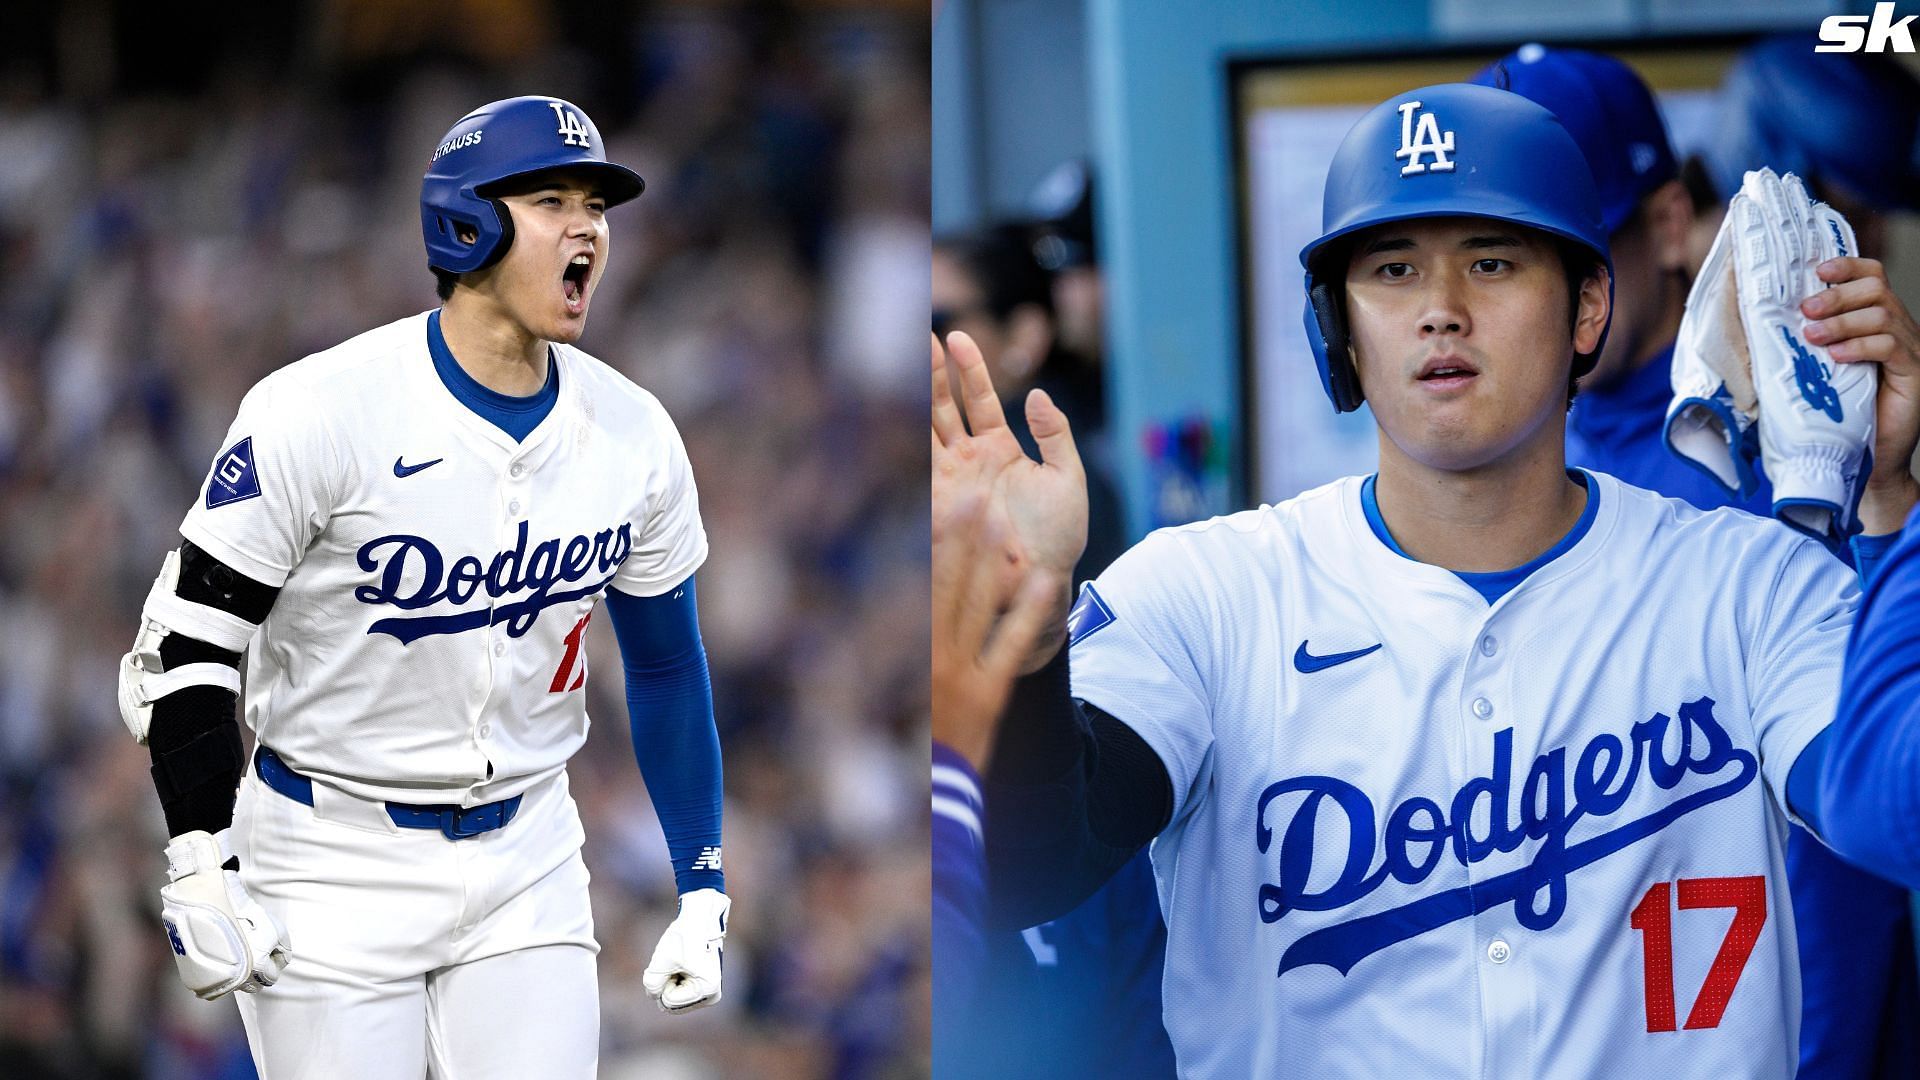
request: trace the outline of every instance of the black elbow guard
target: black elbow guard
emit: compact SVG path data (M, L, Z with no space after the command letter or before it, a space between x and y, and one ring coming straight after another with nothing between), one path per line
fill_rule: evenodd
M279 590L242 576L189 542L169 556L148 597L134 649L122 660L120 676L121 715L136 738L149 744L154 782L165 810L171 836L198 829L214 833L231 823L233 793L245 761L235 710L240 685L238 667L248 641L269 610Z

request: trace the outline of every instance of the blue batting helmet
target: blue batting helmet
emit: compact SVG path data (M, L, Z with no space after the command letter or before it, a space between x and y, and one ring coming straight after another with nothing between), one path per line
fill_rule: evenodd
M563 166L592 171L609 206L628 201L644 191L644 180L630 169L607 161L601 135L582 109L560 98L524 96L493 102L470 113L455 124L435 150L422 184L421 218L430 267L458 274L485 268L504 255L512 239L512 218L504 205L489 196L492 189L504 181ZM469 243L460 237L460 225L473 229L476 237Z
M1329 167L1323 203L1323 234L1301 251L1307 296L1305 327L1327 393L1340 413L1357 409L1364 398L1349 347L1341 288L1346 267L1329 262L1346 248L1334 242L1377 224L1433 217L1481 217L1533 228L1592 252L1608 267L1610 288L1612 267L1596 184L1583 151L1551 111L1517 94L1485 86L1443 83L1397 95L1366 113L1345 136ZM1605 340L1604 330L1595 351L1575 357L1574 376L1590 371Z

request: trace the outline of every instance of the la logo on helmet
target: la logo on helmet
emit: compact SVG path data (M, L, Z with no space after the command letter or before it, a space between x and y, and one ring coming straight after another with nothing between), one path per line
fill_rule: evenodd
M569 110L560 102L549 102L550 106L555 112L560 125L557 132L562 138L563 145L585 147L590 146L590 140L586 127L578 115Z
M1421 101L1407 101L1397 107L1401 117L1401 144L1394 157L1408 161L1399 171L1402 176L1418 175L1427 172L1452 172L1455 164L1448 157L1455 149L1454 133L1451 129L1442 133L1435 115L1430 112L1420 112ZM1421 160L1424 155L1432 155L1433 161L1429 164Z

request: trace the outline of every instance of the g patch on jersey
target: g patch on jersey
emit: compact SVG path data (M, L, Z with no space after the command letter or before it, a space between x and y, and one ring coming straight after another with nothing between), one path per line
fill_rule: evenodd
M1070 614L1068 622L1069 646L1075 645L1098 630L1114 621L1115 617L1111 609L1095 590L1092 582L1087 582L1082 587L1081 593Z
M205 506L210 509L260 496L261 492L254 464L250 436L240 440L217 458L206 487Z

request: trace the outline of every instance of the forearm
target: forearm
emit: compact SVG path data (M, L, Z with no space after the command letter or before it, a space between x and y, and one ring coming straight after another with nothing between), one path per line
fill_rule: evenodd
M987 832L993 924L1004 929L1023 928L1058 917L1078 906L1167 825L1173 802L1171 783L1165 768L1151 748L1124 723L1071 698L1064 651L1035 673L1017 682L985 787L993 823Z
M610 591L607 603L621 648L634 751L669 848L678 893L707 888L725 891L721 859L723 770L706 655L698 633L691 580L677 590L682 596L637 598Z
M1862 536L1878 536L1898 531L1920 500L1920 483L1905 468L1891 468L1882 476L1879 470L1865 485L1858 510Z

